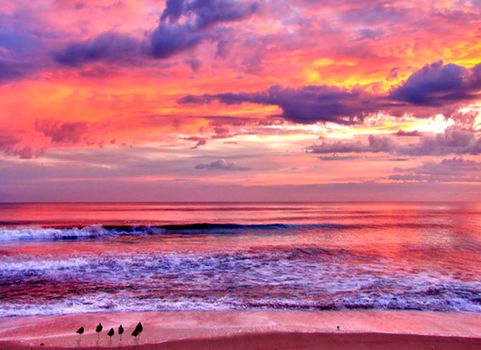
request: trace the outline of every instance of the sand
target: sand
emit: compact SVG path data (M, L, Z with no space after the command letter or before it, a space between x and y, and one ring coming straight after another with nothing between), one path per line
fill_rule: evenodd
M358 311L336 312L269 312L167 312L145 313L101 313L40 317L17 317L0 319L0 349L56 349L75 348L96 349L100 348L123 349L176 349L180 350L215 349L229 350L252 349L325 349L368 350L387 349L394 350L415 349L440 350L481 349L481 314L467 313L457 313ZM111 327L117 328L120 323L127 329L121 341L117 333L111 340L106 334ZM140 338L136 339L130 335L137 321L142 321L145 329ZM105 327L99 338L95 332L95 326L101 321ZM74 332L79 326L84 326L87 330L81 338Z

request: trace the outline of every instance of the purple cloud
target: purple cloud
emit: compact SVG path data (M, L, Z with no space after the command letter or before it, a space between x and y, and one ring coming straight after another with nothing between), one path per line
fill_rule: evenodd
M245 3L233 0L194 0L189 2L185 6L185 12L188 14L193 14L195 18L195 26L199 29L204 29L216 24L221 23L239 21L245 19L258 12L260 6L257 2L249 3Z
M425 162L418 166L413 168L396 168L393 170L397 173L389 176L390 180L406 182L481 182L481 162L474 161L461 158L454 158L450 159L445 159L440 162Z
M100 61L114 63L132 63L136 57L145 55L155 58L166 58L194 48L207 39L214 39L209 29L218 24L243 20L257 12L259 6L256 2L248 4L232 0L198 0L186 1L182 0L176 1L169 0L160 18L159 24L148 36L145 42L124 34L109 32L87 40L71 43L61 50L53 53L53 58L57 63L73 67L88 63Z
M43 44L38 34L38 24L37 20L20 11L13 14L0 13L0 83L10 81L32 75L46 65L42 56Z
M406 102L413 105L434 106L443 106L475 99L480 97L481 85L481 63L470 69L454 64L448 64L444 65L442 61L439 61L426 66L414 73L400 86L392 91L389 97L394 100Z
M183 97L178 101L183 104L200 103L208 103L214 100L218 100L225 104L239 104L245 102L279 106L282 110L283 117L289 120L300 123L311 123L319 121L328 121L343 124L354 124L362 121L364 117L371 113L376 112L384 106L388 108L388 105L383 103L375 97L360 90L349 90L328 86L308 86L300 88L287 88L279 86L273 86L266 91L254 93L227 93L212 95L206 95L196 96L190 95Z
M368 138L368 143L349 141L324 141L320 144L311 146L307 148L307 152L318 154L325 154L366 153L375 153L384 152L388 153L392 152L396 149L397 145L393 139L387 136L380 136L370 135Z
M92 39L84 41L71 43L63 49L53 54L54 60L60 64L74 67L84 64L98 61L119 62L131 62L134 56L138 55L140 44L137 40L129 36L110 32L106 32Z
M150 48L148 53L155 58L167 58L174 55L194 48L200 44L204 40L213 38L209 29L217 24L231 22L239 21L249 17L258 11L258 5L256 2L248 4L233 0L194 0L188 1L181 0L177 1L167 1L163 14L161 16L159 25L152 33L150 37ZM182 17L183 21L179 21Z
M0 60L0 82L4 82L20 78L25 76L34 70L31 66L23 64L22 63L10 60Z
M237 165L235 162L226 160L225 159L221 159L209 163L205 163L197 164L194 169L201 170L212 170L233 171L245 171L250 170L250 168Z
M475 131L455 127L451 127L446 129L444 133L432 135L425 135L418 137L416 142L407 144L398 142L395 137L370 135L367 143L358 141L357 142L349 141L325 141L319 144L308 147L305 151L317 154L335 154L358 153L387 153L408 156L426 156L430 155L434 156L454 154L465 155L476 155L481 154L481 138L476 135Z
M193 48L199 45L205 38L203 34L193 30L188 25L174 24L165 24L161 23L152 33L150 43L150 49L149 54L156 58L167 58L179 53Z
M299 123L332 122L340 124L354 124L362 122L365 117L371 114L383 111L396 115L411 112L416 115L427 116L440 111L431 109L437 107L448 107L480 97L481 85L481 64L470 69L452 64L444 65L440 61L426 66L411 75L407 80L388 95L376 95L370 94L360 89L349 90L331 86L307 86L296 88L274 86L264 91L249 93L245 92L204 95L187 95L177 101L182 104L206 104L216 100L226 104L253 103L267 105L278 105L282 110L282 115L285 119ZM420 111L419 106L429 107Z

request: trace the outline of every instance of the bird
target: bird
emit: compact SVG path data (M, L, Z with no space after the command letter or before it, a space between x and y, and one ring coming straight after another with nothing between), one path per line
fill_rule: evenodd
M79 328L76 332L80 337L84 332L84 327L83 326Z
M133 335L136 339L139 335L140 337L140 333L143 331L143 327L140 321L136 326L133 332L132 333L132 337Z
M99 323L96 328L96 332L99 338L100 335L101 330L102 332L103 327L101 323Z
M124 329L122 325L120 325L118 329L118 333L120 337L120 340L122 340L122 334L124 333Z
M340 330L340 326L337 326L337 330L339 331Z
M114 334L115 333L113 328L111 328L107 334L109 337L112 337Z
M80 347L81 337L84 332L84 328L82 325L76 332L79 336L77 342L77 347Z

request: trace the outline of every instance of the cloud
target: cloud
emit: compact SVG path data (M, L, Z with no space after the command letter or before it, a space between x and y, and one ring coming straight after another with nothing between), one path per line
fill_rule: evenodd
M134 57L138 54L140 47L140 43L135 39L129 36L111 32L106 32L92 39L71 43L61 50L53 54L54 59L57 63L73 67L88 63L99 61L104 61L113 63L120 62L132 61Z
M204 29L219 23L239 21L247 18L259 11L260 5L256 2L248 3L232 0L192 0L194 1L187 2L184 8L187 14L193 14L195 17L194 26L199 29Z
M26 76L33 71L33 68L29 65L24 64L19 62L8 60L0 60L0 82L5 82L20 78Z
M3 133L0 133L0 151L1 151L8 155L12 155L17 156L23 159L29 159L34 157L38 155L38 152L34 151L31 147L27 146L21 146L22 139L16 135Z
M7 134L0 134L0 148L3 150L9 149L19 142L20 140L19 138L13 135Z
M305 151L317 154L376 153L388 153L397 155L412 156L436 156L453 154L464 155L476 155L481 154L481 139L474 131L466 129L461 129L454 126L446 129L444 133L429 135L425 135L418 137L416 142L412 143L401 143L392 136L385 136L369 135L368 142L354 141L327 141L308 147Z
M433 135L428 135L421 137L418 143L405 146L400 146L396 147L396 151L401 154L412 155L437 155L460 154L469 154L474 155L481 154L481 138L477 136L475 132L470 130L460 129L455 127L451 127L446 129L444 133Z
M429 106L443 106L464 101L469 101L481 97L481 63L472 68L467 68L454 64L448 64L444 65L442 61L438 61L424 67L411 75L403 84L392 91L389 97L394 100L401 101L416 105Z
M387 136L380 136L370 135L368 138L368 143L364 143L359 141L324 141L320 144L311 146L307 148L308 152L319 154L335 154L342 153L340 154L351 153L375 153L384 152L388 153L392 152L396 149L397 145L393 139Z
M201 146L205 145L207 142L207 138L199 136L190 136L182 139L188 141L192 141L196 142L196 145L192 147L192 149L196 149Z
M249 3L233 0L167 0L166 5L161 17L161 22L177 23L182 16L190 20L189 25L198 30L207 28L218 23L238 21L249 17L257 12L260 8L259 3L255 2Z
M191 49L197 46L203 41L207 39L213 39L209 29L218 24L239 21L249 17L258 11L259 5L255 2L247 4L238 1L230 0L195 0L187 1L183 0L175 1L170 1L166 2L166 7L162 13L158 27L151 33L149 54L153 57L158 58L167 58L177 54Z
M396 136L405 137L415 137L422 136L422 133L416 130L411 131L399 130L396 134Z
M342 161L356 159L359 157L352 155L342 155L340 156L336 154L335 155L329 156L320 156L319 159L323 161Z
M418 166L413 168L396 168L393 170L397 173L389 176L390 180L406 182L481 182L481 162L473 161L457 157L450 159L445 159L440 162L425 162Z
M188 25L176 24L160 24L152 33L150 41L150 49L149 54L156 58L166 58L198 46L205 38L203 34L193 30Z
M283 117L291 121L302 123L312 123L320 121L327 121L342 124L354 124L362 121L365 116L381 109L383 104L377 98L357 89L351 90L328 86L309 86L298 88L287 88L280 86L273 86L267 90L255 93L226 93L211 95L203 95L197 96L189 95L185 96L178 101L182 104L197 104L208 103L214 100L218 100L225 104L237 104L247 102L268 105L276 105L281 108Z
M480 97L481 85L481 64L470 69L452 64L444 65L440 61L424 67L410 76L406 81L386 95L376 95L368 92L359 87L350 90L332 86L321 85L292 88L275 85L266 90L257 92L245 92L196 95L187 95L177 100L181 104L207 104L216 100L227 105L231 104L252 103L266 105L274 105L282 108L282 115L285 119L299 123L332 122L340 124L352 124L361 123L366 116L381 112L385 112L395 115L410 113L416 115L427 116L439 113L439 109L432 109L436 107L450 107ZM419 110L419 106L427 107Z
M166 2L166 6L161 16L161 21L168 21L172 23L174 23L178 21L184 10L184 0L167 0Z
M214 39L210 29L218 24L239 21L244 19L257 12L258 6L256 2L247 4L242 2L231 0L169 0L160 18L158 26L142 40L123 34L112 32L106 32L87 40L70 43L63 49L53 53L54 60L60 64L73 67L99 61L113 63L122 63L126 64L134 62L137 57L146 56L159 59L167 58L194 48L207 39Z
M50 138L53 143L64 144L74 144L79 142L82 136L86 133L87 129L87 123L83 122L66 122L51 120L38 120L35 125L36 129L41 132L45 135Z
M39 25L38 20L30 18L20 11L14 14L2 13L0 10L0 83L28 77L46 65L43 59L42 52L43 45L39 37L37 25Z
M205 163L197 164L194 169L201 170L212 170L233 171L245 171L250 170L250 168L237 165L235 162L226 160L225 159L221 159L209 163Z

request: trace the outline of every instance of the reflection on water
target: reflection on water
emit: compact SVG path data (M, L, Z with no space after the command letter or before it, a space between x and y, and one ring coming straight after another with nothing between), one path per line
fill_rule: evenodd
M201 204L0 204L0 316L99 311L274 309L408 309L445 311L452 310L481 312L481 205L471 203L257 203Z

